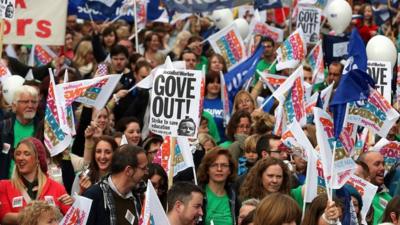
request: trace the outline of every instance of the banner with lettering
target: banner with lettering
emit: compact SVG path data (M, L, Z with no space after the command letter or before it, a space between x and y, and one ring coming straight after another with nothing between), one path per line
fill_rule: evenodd
M232 24L224 28L218 32L209 37L208 40L213 50L217 53L222 55L225 60L228 70L230 70L240 63L246 59L246 48L243 41L236 24L232 22Z
M377 191L378 187L363 179L353 174L352 174L347 182L349 184L355 188L361 196L363 204L363 205L360 212L362 220L362 224L367 224L366 221L366 217L368 212L370 208L374 197Z
M97 109L102 109L107 102L115 87L118 83L122 75L123 74L114 74L110 75L98 77L87 80L82 80L60 84L56 85L64 95L66 101L66 105L70 105L74 101L82 103L91 106L93 106Z
M367 73L374 79L375 83L375 87L382 96L390 103L392 102L392 78L393 78L391 62L387 61L370 61L369 59L368 64Z
M299 66L289 77L272 95L283 105L284 114L287 118L287 123L292 123L296 119L301 125L305 125L306 121L305 97L304 94L305 92L303 82L303 67Z
M170 224L166 214L155 190L150 179L148 179L147 184L147 189L145 195L145 200L142 209L141 215L139 221L138 225L168 225ZM134 217L133 220L131 224L133 224L134 220Z
M44 122L44 143L49 152L52 157L64 151L71 144L72 140L72 136L67 117L67 113L65 109L65 105L61 104L64 102L62 93L59 92L55 85L54 78L50 73L50 81L47 98Z
M396 122L399 117L399 114L390 104L378 91L371 88L369 97L367 101L351 102L347 104L347 108L345 118L345 122L353 123L362 126L369 128L373 132L384 138L386 137L388 133L391 128Z
M189 137L197 137L197 133L199 124L199 113L200 91L202 76L202 71L196 70L162 69L158 69L153 82L153 86L151 95L150 112L150 130L155 133L164 136L168 135L174 137L180 136Z
M377 151L379 151L384 158L385 166L385 170L388 171L400 160L400 142L394 141L390 141L385 138L381 138L376 144L373 148L372 150Z
M91 207L93 200L82 196L76 195L75 194L74 199L75 199L73 204L67 212L59 224L60 225L68 225L72 224L77 225L86 225L89 215L91 208Z
M320 27L322 10L318 8L314 7L304 6L298 6L297 22L296 27L302 29L306 43L310 43L313 44L319 42Z
M314 114L314 121L316 128L316 134L318 145L320 148L321 159L323 166L325 175L331 182L330 184L332 188L337 189L344 185L349 177L351 170L355 169L356 165L354 161L350 158L348 153L343 145L341 140L335 138L334 134L333 125L333 121L330 115L325 111L319 108L313 108Z
M276 90L285 82L288 77L288 76L279 75L271 74L265 71L261 72L262 71L257 71L260 75L261 81L268 87L272 94L275 90Z
M313 73L312 80L312 84L316 84L324 82L325 78L324 69L324 61L323 56L322 41L319 41L311 51L307 57L307 61L311 68Z
M294 68L305 58L307 51L305 39L304 40L302 29L298 29L292 33L281 45L276 51L277 55L277 60L278 62L276 66L277 70L281 70L287 68Z
M276 42L282 42L284 37L284 30L269 25L264 22L257 22L253 24L255 25L250 25L250 30L254 32L251 33L254 35L259 35L263 37L269 37L275 41Z
M28 44L51 45L64 45L68 1L62 0L17 0L15 3L15 15L13 20L5 20L4 39L4 44Z
M4 79L11 76L11 72L9 70L7 66L5 66L1 61L0 63L0 83L2 83Z

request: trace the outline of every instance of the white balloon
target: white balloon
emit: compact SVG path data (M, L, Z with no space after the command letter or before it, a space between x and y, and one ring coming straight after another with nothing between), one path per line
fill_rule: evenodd
M22 77L18 75L13 75L6 78L2 81L2 84L3 88L2 93L6 102L11 105L14 95L15 91L18 87L22 86L25 81L26 80Z
M222 9L213 11L211 16L217 28L222 29L227 26L233 22L233 15L231 10L229 9Z
M335 0L331 2L330 2L326 8L325 9L325 14L327 17L328 21L332 28L336 33L336 34L340 34L344 32L349 25L351 21L352 17L352 9L348 2L344 0Z
M397 56L397 52L396 48L394 44L390 39L383 35L376 35L369 40L366 47L367 56L369 60L378 61L387 61L391 62L391 63L392 69L396 63Z
M244 40L247 36L249 32L249 25L247 21L243 18L239 18L235 20L234 21L234 22L238 28L240 35Z

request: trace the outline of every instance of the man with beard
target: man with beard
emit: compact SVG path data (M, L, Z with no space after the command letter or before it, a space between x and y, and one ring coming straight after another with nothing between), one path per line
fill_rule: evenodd
M203 192L200 187L188 182L176 182L167 193L168 212L167 214L170 224L177 225L195 225L198 221L203 215Z
M0 179L10 179L14 166L14 162L12 159L14 149L22 139L34 136L39 133L38 130L39 119L36 115L38 106L39 96L37 89L31 86L23 85L15 90L12 106L13 113L11 117L0 122L0 149L2 150L0 153Z
M256 67L257 69L257 71L264 71L270 68L269 73L274 74L276 74L276 64L271 67L271 65L274 61L276 57L275 52L275 44L274 40L268 37L266 37L262 40L262 44L263 44L265 48L264 52L263 57L258 63ZM256 76L255 81L258 81L260 74L256 73Z
M387 204L391 200L392 196L388 193L388 189L384 184L384 175L385 171L384 164L384 159L380 152L368 151L359 156L359 160L363 162L368 166L369 171L369 175L372 184L378 186L378 190L373 199L372 206L374 210L373 220L373 224L375 225L379 224L382 217Z

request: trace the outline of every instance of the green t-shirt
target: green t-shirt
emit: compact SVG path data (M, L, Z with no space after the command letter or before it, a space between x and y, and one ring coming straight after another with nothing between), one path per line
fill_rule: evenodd
M228 195L226 194L223 196L218 196L212 192L208 185L206 187L207 204L206 211L206 225L210 225L211 219L215 225L233 225L233 221L231 212L230 207Z
M219 147L224 148L222 149L227 149L231 146L233 142L228 140L224 142L219 145Z
M392 198L389 193L385 192L380 192L382 193L376 193L373 199L372 206L374 210L373 221L373 225L377 225L381 222L384 211L388 203Z
M14 127L14 146L13 146L15 149L19 142L25 138L26 138L30 137L34 135L34 127L33 122L30 123L26 125L21 124L18 120L15 120ZM9 176L10 178L12 174L14 169L15 164L14 160L11 160L10 168L9 172Z
M261 71L261 72L267 69L271 66L271 64L267 62L263 59L259 61L256 67L256 70ZM269 73L274 74L276 74L277 70L276 69L276 62L272 67L270 71L269 72ZM255 84L259 79L260 75L257 71L255 75L255 81L254 79Z
M304 200L302 194L302 189L303 185L298 186L297 188L293 189L290 190L290 195L297 203L301 210L303 208Z
M207 66L208 68L208 58L204 56L201 56L200 59L200 61L195 67L196 70L201 70L203 69L203 65L205 65L205 71L209 70L208 69Z

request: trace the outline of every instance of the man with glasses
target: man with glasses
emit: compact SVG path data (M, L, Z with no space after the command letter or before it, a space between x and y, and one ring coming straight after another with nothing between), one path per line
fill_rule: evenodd
M88 189L83 195L93 200L88 220L86 225L137 225L139 220L141 210L140 199L138 191L131 191L133 190L137 190L142 179L148 172L148 163L145 151L141 147L130 145L124 145L114 152L112 160L110 174L104 178L99 182Z
M31 86L23 85L15 90L12 105L13 113L11 117L0 122L0 150L1 148L0 157L0 179L10 179L14 166L14 162L12 159L13 151L20 141L25 138L34 136L38 133L39 121L37 114L39 95L37 89Z
M283 160L286 160L288 156L287 152L287 148L285 148L281 140L281 137L272 134L268 134L260 137L260 138L257 142L256 146L256 150L258 155L258 158L260 159L269 158L267 157L275 158Z

